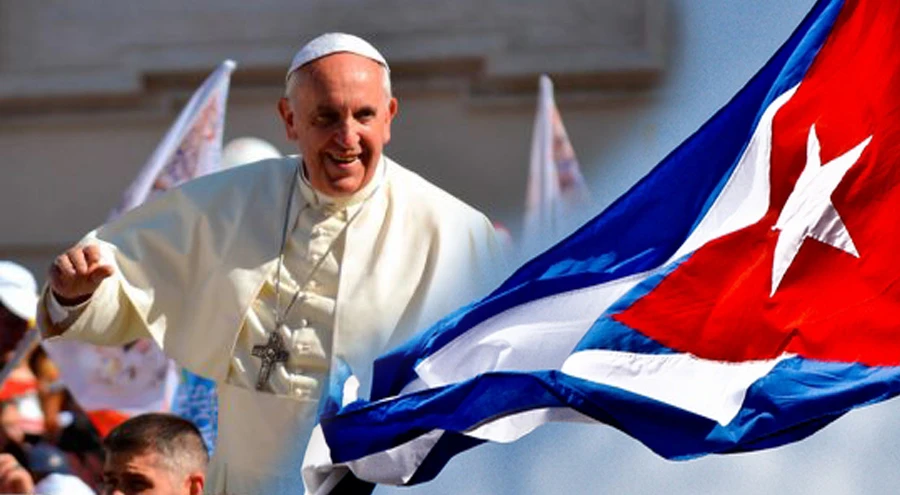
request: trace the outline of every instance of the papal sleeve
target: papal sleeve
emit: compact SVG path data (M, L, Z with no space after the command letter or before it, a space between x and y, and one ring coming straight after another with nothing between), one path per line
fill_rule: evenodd
M81 240L82 244L94 243L100 247L103 261L114 265L115 274L102 282L87 307L63 328L55 328L46 311L47 288L41 302L41 323L47 328L65 331L62 336L104 345L117 345L142 337L152 337L169 356L196 373L218 380L226 377L228 358L245 314L278 252L278 233L290 182L296 162L273 160L203 177L172 190L90 233Z

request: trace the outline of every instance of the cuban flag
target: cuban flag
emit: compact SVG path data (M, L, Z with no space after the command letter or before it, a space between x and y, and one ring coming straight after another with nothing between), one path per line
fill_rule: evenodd
M433 478L454 454L485 441L509 442L550 421L595 422L617 427L668 460L769 448L803 439L854 408L891 398L900 392L900 220L900 92L900 3L875 0L821 0L777 53L730 102L615 203L562 242L522 266L494 292L456 312L376 362L371 401L350 401L332 390L344 406L321 418L321 444L310 446L305 467L313 491L325 472L349 469L356 477L378 483L413 484Z

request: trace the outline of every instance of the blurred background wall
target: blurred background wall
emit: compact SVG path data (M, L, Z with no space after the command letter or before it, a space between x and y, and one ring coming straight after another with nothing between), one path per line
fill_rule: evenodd
M402 163L516 230L521 217L538 74L548 72L555 78L567 123L588 166L589 178L599 180L612 165L603 156L627 129L622 120L651 103L648 99L663 80L669 19L665 0L568 0L551 2L534 0L341 0L329 2L273 0L250 2L231 0L124 2L113 0L28 2L1 0L0 13L0 213L0 257L17 259L41 273L50 258L105 218L197 85L224 58L237 60L228 106L225 141L244 134L267 139L287 154L295 151L285 139L274 106L283 89L284 71L294 52L311 38L325 31L346 31L364 36L380 49L392 65L393 83L401 104L388 153Z

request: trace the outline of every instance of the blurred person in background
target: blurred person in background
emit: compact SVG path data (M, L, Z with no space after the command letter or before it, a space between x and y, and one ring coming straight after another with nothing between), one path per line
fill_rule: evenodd
M60 418L65 418L68 413L63 413L67 395L59 380L59 371L41 347L35 346L25 352L21 349L23 338L35 324L37 301L37 284L31 273L21 265L10 261L0 261L0 364L6 366L10 360L19 357L19 362L10 371L0 386L0 451L15 459L15 465L22 466L32 482L37 482L41 493L92 493L85 483L76 482L65 453L55 447L63 428ZM13 484L23 473L11 470ZM14 466L7 459L6 467ZM20 356L16 356L17 351L23 352ZM77 491L84 488L89 491Z
M73 495L94 494L93 490L73 473L66 456L59 448L41 439L35 439L33 444L25 441L25 434L19 426L17 405L13 402L1 402L0 407L0 448L3 452L0 456L0 493L39 493L45 495Z
M6 376L0 387L0 401L16 402L21 430L33 441L41 439L54 440L60 431L59 419L64 397L64 393L59 382L59 371L47 357L45 352L33 342L30 351L23 339L26 334L35 324L37 301L37 284L31 273L21 265L10 261L0 261L0 362L3 366L16 357L17 348L22 347L19 362Z
M189 421L174 415L159 413L148 413L130 418L112 430L103 442L106 457L103 476L103 494L130 495L201 495L205 484L205 473L209 459L207 450L199 430Z
M28 461L26 450L25 433L21 427L21 420L18 408L15 402L9 401L0 401L0 452L13 456L20 465L27 465Z
M40 443L31 447L28 451L28 463L27 468L35 484L34 493L42 495L92 495L96 493L87 484L74 474L65 454L58 448L47 443Z
M33 276L27 269L16 263L10 261L0 260L0 358L5 364L14 354L17 344L21 341L28 329L34 326L37 306L37 285Z
M0 454L0 492L7 494L73 495L95 495L95 492L76 476L72 475L62 452L48 444L41 444L30 448L28 455L29 463L27 467L19 463L15 457L9 454Z
M64 453L71 471L93 489L98 490L101 484L105 454L102 445L100 436L88 418L82 410L72 403L70 398L69 407L73 419L62 431L56 444Z

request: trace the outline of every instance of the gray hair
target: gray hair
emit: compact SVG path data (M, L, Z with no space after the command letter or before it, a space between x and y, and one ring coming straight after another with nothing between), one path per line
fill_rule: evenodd
M306 66L301 66L295 70L287 77L285 86L284 97L289 99L292 92L299 84L299 73ZM390 72L383 65L379 64L382 70L383 78L382 82L387 101L392 98L392 90L390 76Z

